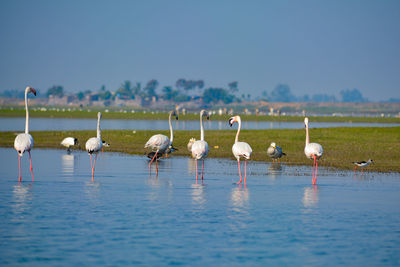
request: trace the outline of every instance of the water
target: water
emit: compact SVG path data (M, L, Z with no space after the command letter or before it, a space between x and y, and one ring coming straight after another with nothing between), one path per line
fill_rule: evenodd
M61 131L70 130L91 130L95 129L97 122L97 118L91 119L42 118L30 118L30 130L34 131L45 130L43 131L57 129ZM168 120L101 120L101 129L117 129L140 130L165 130L169 129ZM259 121L242 121L243 129L297 129L304 128L304 124L301 117L298 122L281 122ZM340 127L387 127L400 126L400 123L343 123L321 122L312 122L312 128ZM0 118L0 131L24 131L25 123L25 118ZM177 130L199 130L199 121L185 121L179 120L173 122L173 128ZM209 120L205 122L206 129L214 130L229 129L228 121Z
M302 265L391 266L400 264L400 174L367 173L362 176L344 171L332 172L320 167L317 187L311 187L312 166L295 167L250 161L248 165L248 179L246 187L232 184L238 180L236 161L228 159L206 159L204 184L195 184L193 160L183 157L173 157L159 162L159 176L149 176L147 167L148 161L143 157L104 152L97 160L94 183L90 178L90 166L88 154L77 151L68 156L65 151L36 149L32 151L35 179L35 183L31 182L28 158L25 154L23 160L23 182L18 184L17 153L12 149L0 148L0 155L0 250L0 265L21 266L129 265L252 266L283 265L297 266Z

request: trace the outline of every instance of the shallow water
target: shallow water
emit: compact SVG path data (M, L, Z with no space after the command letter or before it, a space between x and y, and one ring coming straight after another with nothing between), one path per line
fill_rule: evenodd
M90 130L95 129L97 123L97 119L77 119L55 118L30 118L30 130L36 131L57 129L62 131L67 130ZM101 120L101 129L117 129L140 130L169 130L168 120ZM299 118L299 122L281 122L259 121L242 121L243 129L298 129L305 128L301 118ZM387 127L400 126L398 123L343 123L321 122L312 122L312 128L341 127ZM0 118L0 131L24 131L25 123L25 118ZM177 130L197 130L200 128L199 121L187 121L179 120L173 122L173 128ZM205 122L206 129L216 130L229 129L229 125L227 121L210 120Z
M112 153L100 154L96 165L95 180L91 182L89 156L83 152L74 152L68 156L65 151L36 149L32 151L35 179L35 183L31 182L28 158L25 154L22 161L23 183L18 183L18 165L16 152L12 149L0 148L0 265L24 266L43 265L153 265L235 266L298 265L337 265L376 266L400 264L400 174L366 173L362 176L345 171L334 172L319 168L318 186L311 187L312 166L294 167L249 161L247 187L232 184L238 180L236 161L227 159L207 159L205 165L205 179L203 184L195 182L193 160L185 157L172 157L159 162L159 176L149 176L146 157Z

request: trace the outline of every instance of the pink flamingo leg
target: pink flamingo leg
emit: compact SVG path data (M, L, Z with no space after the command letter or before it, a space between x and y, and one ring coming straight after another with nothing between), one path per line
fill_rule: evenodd
M151 175L151 165L155 158L156 158L158 151L158 149L155 154L149 164L149 172ZM158 172L158 167L157 169L157 174ZM156 163L157 165L157 161L156 159Z
M313 167L313 171L312 184L315 185L315 179L314 181L315 176L315 172L316 162L316 158L314 154L313 156L314 160Z
M32 177L32 182L34 182L33 167L32 166L31 155L30 151L28 151L29 155L30 164L30 168Z
M316 162L316 170L315 175L314 186L316 184L317 178L318 162L318 159Z
M195 159L196 167L196 183L197 185L198 176L198 172L197 159Z
M245 173L244 184L246 184L247 174L247 161L245 158Z
M92 182L94 179L94 174L95 166L97 157L97 153L95 156L95 157L92 169Z
M19 154L18 153L19 163L19 182L21 182L21 158Z
M204 164L204 160L203 158L202 167L201 179L203 182L203 178Z
M238 159L237 163L238 161L238 168L240 179L238 183L236 184L240 184L242 181L241 173L240 166L240 162Z

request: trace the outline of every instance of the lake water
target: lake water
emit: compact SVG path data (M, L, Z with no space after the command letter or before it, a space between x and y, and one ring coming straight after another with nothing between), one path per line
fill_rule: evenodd
M206 159L204 184L195 184L193 159L183 157L173 157L159 162L159 177L148 174L148 160L142 156L135 156L112 153L102 153L97 161L94 182L91 181L89 156L83 152L75 152L69 155L65 151L37 149L32 150L35 182L31 182L28 156L24 155L22 162L23 182L18 184L18 168L17 153L11 148L0 148L0 266L29 266L146 265L154 266L177 265L204 266L263 266L276 265L305 266L309 265L326 266L395 266L400 264L400 174L364 173L363 176L346 171L332 172L321 167L319 171L318 186L311 186L312 166L294 167L249 161L247 187L232 184L238 180L236 161L228 159Z
M45 130L52 130L56 129L61 131L70 130L91 130L95 129L97 123L97 119L74 119L52 118L30 118L30 130L34 131ZM168 120L101 120L101 129L117 129L140 130L169 130ZM305 128L301 117L299 117L299 122L284 122L256 121L242 121L243 129L296 129ZM320 122L311 122L313 128L338 127L387 127L400 126L400 123L342 123ZM24 131L25 123L25 118L0 118L0 131ZM199 121L187 121L179 120L173 122L173 128L177 130L200 130ZM204 122L206 129L216 130L229 129L228 121L223 121L212 120Z

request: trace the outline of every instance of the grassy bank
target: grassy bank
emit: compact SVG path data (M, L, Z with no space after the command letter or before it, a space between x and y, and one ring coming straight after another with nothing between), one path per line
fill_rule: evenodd
M376 163L367 168L372 171L385 172L400 172L400 127L355 127L333 128L310 129L311 141L320 143L324 149L324 155L320 162L320 166L348 169L353 168L352 161L366 160L371 157ZM282 159L285 164L296 165L312 165L311 161L306 158L303 152L305 140L305 129L286 129L284 130L241 130L240 140L248 142L253 149L252 160L261 161L271 161L266 155L266 147L273 141L282 147L287 156ZM144 145L151 136L157 133L161 133L169 136L169 131L139 131L133 132L129 130L104 130L101 137L112 145L104 150L133 154L144 154ZM92 131L42 131L30 132L34 138L36 148L54 148L63 149L59 144L64 137L73 136L79 139L83 150L86 140L90 137L95 136L96 132ZM235 136L236 130L207 130L204 136L210 147L209 158L233 158L231 150ZM189 156L186 146L188 141L192 137L199 138L199 131L174 131L174 146L180 149L173 154ZM13 147L15 132L0 132L0 147Z
M113 110L106 112L102 109L77 110L59 109L59 111L51 110L42 111L31 108L30 111L30 117L45 118L92 118L97 119L97 111L102 111L103 119L119 119L142 120L165 120L169 117L166 113L162 113L137 111L132 114L132 109L125 108L117 111ZM376 123L400 123L400 118L390 117L343 117L319 116L317 117L312 117L312 122L350 122L357 123L355 122ZM265 121L288 122L302 122L304 118L297 116L288 116L246 115L241 115L242 120L251 121ZM21 108L22 109L0 109L0 117L25 117L25 110ZM180 113L179 118L181 120L199 120L198 114L192 114L181 115ZM211 120L228 120L231 115L213 115Z

